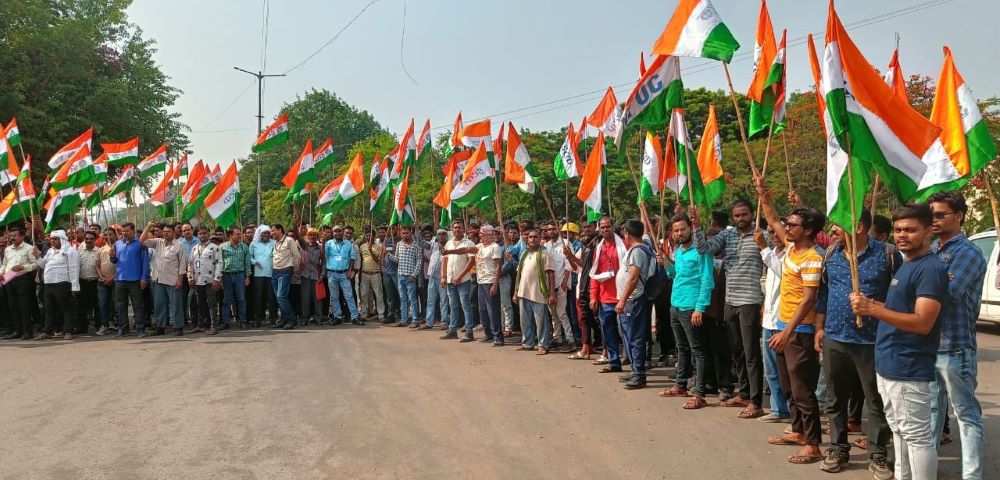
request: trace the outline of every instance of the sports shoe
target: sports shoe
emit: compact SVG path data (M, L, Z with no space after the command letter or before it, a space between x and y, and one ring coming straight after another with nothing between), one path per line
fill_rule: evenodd
M96 333L97 336L103 336L108 334L109 330L106 326L102 326Z
M840 471L849 464L849 454L845 452L841 452L833 449L827 449L824 455L824 457L820 465L820 469L825 472L831 473L835 473Z
M646 379L645 375L634 374L629 380L624 383L624 388L628 390L639 389L646 387Z
M885 457L876 457L870 460L868 468L871 473L873 473L873 478L876 480L892 480L894 477L894 473L892 468Z
M772 412L757 419L758 421L766 423L790 423L790 416L781 416Z

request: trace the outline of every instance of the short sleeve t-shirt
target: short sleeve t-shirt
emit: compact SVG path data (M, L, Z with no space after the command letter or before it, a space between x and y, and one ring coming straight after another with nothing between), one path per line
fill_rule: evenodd
M487 245L480 243L477 247L478 250L475 256L477 278L478 284L489 284L493 283L497 275L497 266L495 261L501 259L501 252L502 248L496 243L491 243Z
M901 331L886 321L880 321L876 332L875 355L875 365L877 373L886 379L905 381L935 381L935 366L940 338L940 316L936 321L930 333L923 335ZM944 303L948 300L948 273L947 268L934 253L928 253L903 263L890 283L885 304L886 308L897 312L914 313L917 298L928 298Z
M447 260L447 276L446 281L450 283L454 281L456 277L466 269L469 263L474 260L473 254L451 254L446 256ZM445 246L445 250L467 249L476 246L467 237L460 240L449 240ZM467 281L472 277L468 273L461 281Z
M798 307L804 299L805 287L819 288L821 279L823 256L815 249L809 248L799 252L789 245L783 263L781 280L778 329L784 329L793 317ZM814 333L815 311L810 311L802 321L794 330L800 333Z
M645 281L650 274L650 264L653 258L645 248L637 247L631 247L626 256L626 269L630 271L632 266L638 267L639 271L639 280L627 300L633 300L638 298L644 294Z
M520 278L517 287L517 297L543 304L548 301L542 293L540 281L543 275L539 271L540 266L546 271L554 271L551 257L548 251L543 249L541 252L541 262L537 258L538 251L534 252L527 250L523 252L520 260L521 264Z

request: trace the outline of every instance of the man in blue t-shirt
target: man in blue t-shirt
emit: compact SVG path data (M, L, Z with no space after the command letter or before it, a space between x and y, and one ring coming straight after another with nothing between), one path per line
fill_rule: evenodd
M934 401L937 353L940 337L939 314L948 297L948 268L929 250L932 216L930 206L910 204L899 208L893 214L893 228L896 245L906 258L890 284L884 304L859 294L851 294L852 308L855 314L879 319L875 343L875 365L878 389L884 403L886 419L893 433L895 454L895 478L920 480L936 478L938 458L934 424L936 415Z

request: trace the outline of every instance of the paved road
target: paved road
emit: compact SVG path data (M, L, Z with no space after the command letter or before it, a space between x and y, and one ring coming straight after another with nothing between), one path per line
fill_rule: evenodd
M437 340L437 333L371 326L285 332L253 331L183 338L25 342L0 343L0 402L6 414L0 421L0 478L88 479L93 478L161 479L460 478L684 478L689 475L710 479L736 475L743 479L820 478L817 466L793 466L783 460L793 447L771 447L764 440L783 428L735 418L736 409L710 408L692 412L680 410L680 400L657 398L655 388L666 384L664 369L654 371L650 389L628 392L587 362L573 362L558 354L539 358L531 353ZM980 396L986 410L989 452L1000 439L1000 329L987 326L980 331ZM956 443L943 449L942 478L954 478L959 468ZM854 455L852 469L835 477L842 480L869 478L862 455ZM986 478L1000 478L1000 461L994 455L986 459Z

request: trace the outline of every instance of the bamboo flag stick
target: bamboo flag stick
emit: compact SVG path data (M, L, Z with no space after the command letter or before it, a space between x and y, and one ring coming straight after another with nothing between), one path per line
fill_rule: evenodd
M860 294L860 284L858 270L858 263L855 237L858 224L855 195L855 186L853 180L853 163L851 159L851 147L849 134L845 131L846 149L848 156L847 172L848 178L850 199L851 217L851 227L846 236L849 250L848 257L851 273L852 290L854 294ZM856 315L856 326L861 329L862 323L862 319L860 315Z
M654 245L658 244L658 234L653 230L649 220L648 212L646 210L645 201L640 198L638 201L638 207L640 211L640 216L646 230L649 231L651 236L653 237ZM637 193L637 198L641 193L641 189L632 160L632 150L626 146L626 156L629 168ZM642 132L644 131L640 130L640 135L633 135L633 140L643 137Z
M871 197L870 204L870 210L874 216L876 206L880 180L878 173L874 173L874 178Z
M756 175L758 172L754 163L748 141L744 124L729 70L727 62L722 62L723 69L726 77L729 90L736 114L742 142L750 169Z
M788 153L788 148L786 138L783 130L780 135L783 146L785 166L787 179L789 188L789 192L793 192L794 190L791 173L790 162L789 164L790 157Z
M768 135L766 145L765 154L760 175L762 182L766 174L768 161L770 156L771 146L774 130L774 119L775 113L772 109L772 114L770 119ZM759 229L760 221L759 221L761 209L761 202L757 202L757 210L755 218L755 229Z

